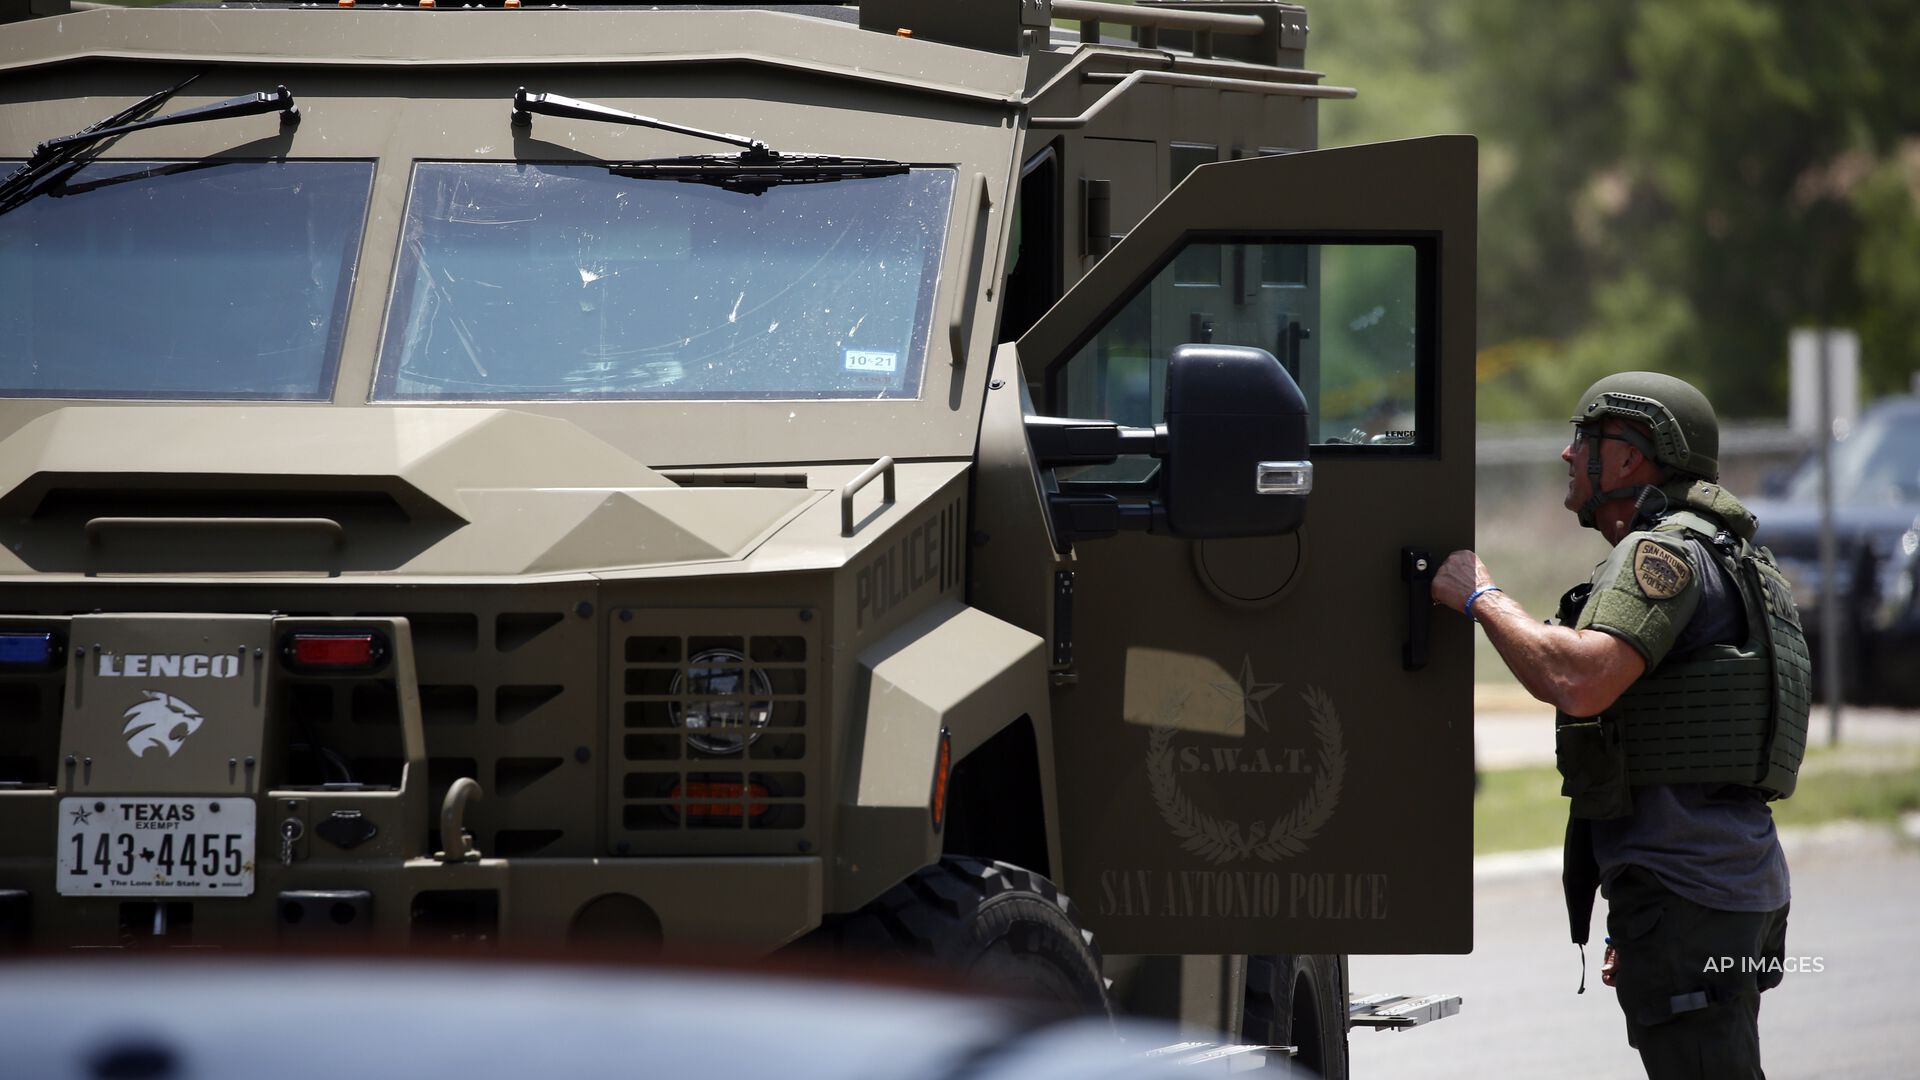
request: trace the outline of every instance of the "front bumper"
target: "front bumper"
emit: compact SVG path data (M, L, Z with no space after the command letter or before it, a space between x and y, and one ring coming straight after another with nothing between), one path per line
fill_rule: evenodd
M147 611L95 617L18 616L15 629L49 629L64 649L51 663L0 675L0 947L209 946L277 947L307 941L363 941L372 947L434 942L546 944L574 937L764 954L815 928L821 919L824 871L810 841L820 827L812 800L765 798L785 811L718 816L704 829L619 830L631 819L677 805L647 788L634 798L629 773L672 780L703 765L678 752L629 761L631 734L607 732L608 695L660 709L650 682L631 691L637 667L655 681L675 665L600 661L634 653L630 639L664 620L683 636L703 617L738 635L740 612L587 617L595 608L555 589L498 590L510 607L492 611L474 590L445 597L483 615L419 610L427 597L410 594L411 615L199 616ZM250 799L255 813L248 896L133 891L138 895L74 894L72 875L58 865L62 798ZM237 622L258 636L217 696L210 680L176 686L122 675L130 657L177 653ZM377 668L316 675L275 658L288 633L350 627L376 629L391 651ZM200 715L163 747L128 745L125 716L152 685L185 696ZM437 829L448 784L476 776L484 792L463 817L484 859L443 862ZM768 734L746 757L786 753L763 767L774 780L815 767L819 742L796 755L810 731L797 726ZM769 663L797 725L819 650L808 636L803 661ZM333 604L376 607L379 600L329 597ZM354 783L339 783L333 766L351 767ZM754 650L792 640L752 637Z
M614 949L724 950L738 956L763 956L819 925L824 870L818 857L752 858L488 859L455 864L426 858L367 863L281 865L264 859L251 897L164 900L59 896L50 857L0 859L0 942L12 947L299 949L305 947L551 946L560 942ZM55 827L50 798L31 808L12 792L0 812L51 843Z

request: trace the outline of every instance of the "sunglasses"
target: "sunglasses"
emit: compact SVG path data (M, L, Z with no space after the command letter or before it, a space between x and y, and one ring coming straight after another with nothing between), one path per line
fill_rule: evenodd
M1632 443L1633 440L1618 434L1607 433L1599 429L1584 425L1575 425L1571 448L1577 451L1587 442L1594 441L1611 440Z

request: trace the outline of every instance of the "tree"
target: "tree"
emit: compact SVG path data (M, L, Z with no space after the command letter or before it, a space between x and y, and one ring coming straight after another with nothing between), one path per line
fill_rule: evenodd
M1568 391L1603 371L1648 366L1698 379L1725 413L1778 415L1784 410L1786 336L1793 326L1820 323L1859 327L1869 392L1903 388L1920 361L1920 84L1920 26L1905 0L1854 0L1821 6L1778 0L1617 0L1603 4L1543 4L1533 0L1458 0L1449 4L1380 0L1330 0L1314 10L1314 64L1363 89L1360 101L1327 108L1324 144L1464 128L1482 136L1481 303L1482 378L1484 411L1557 415Z

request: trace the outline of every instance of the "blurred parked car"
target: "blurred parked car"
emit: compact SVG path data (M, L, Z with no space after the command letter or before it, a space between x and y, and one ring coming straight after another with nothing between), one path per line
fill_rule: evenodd
M529 962L363 957L293 959L268 955L178 954L25 961L0 967L0 1075L41 1080L478 1080L780 1077L784 1080L939 1080L1179 1080L1184 1054L1147 1051L1180 1043L1177 1029L1092 1016L1039 1017L990 999L937 994L914 988L670 968L639 970Z
M1848 701L1920 705L1920 607L1916 607L1916 574L1920 572L1920 397L1886 398L1869 407L1849 433L1834 443L1832 457L1836 546L1834 592L1840 606L1841 684ZM1767 497L1749 504L1760 521L1756 541L1771 548L1790 581L1816 663L1816 684L1826 678L1819 549L1820 471L1817 455L1810 455L1789 474L1768 485Z

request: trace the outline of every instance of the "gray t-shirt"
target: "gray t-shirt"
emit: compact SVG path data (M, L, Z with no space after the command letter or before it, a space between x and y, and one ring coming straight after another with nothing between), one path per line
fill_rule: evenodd
M1745 786L1712 784L1639 785L1633 789L1633 814L1624 818L1591 822L1591 835L1604 889L1626 866L1642 866L1678 895L1712 909L1768 913L1789 903L1789 874L1768 804L1760 793ZM1740 593L1700 540L1687 536L1688 557L1702 585L1699 603L1669 652L1676 657L1710 644L1743 644L1747 636L1746 614Z

